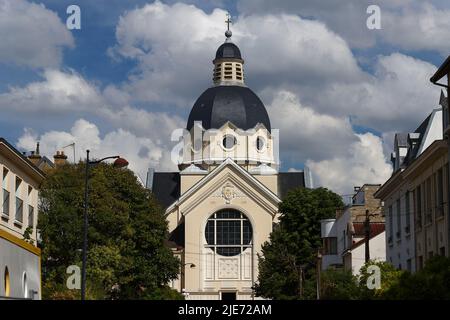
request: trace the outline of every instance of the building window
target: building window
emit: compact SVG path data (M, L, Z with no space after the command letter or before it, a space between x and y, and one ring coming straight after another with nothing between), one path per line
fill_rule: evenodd
M421 186L418 186L416 189L416 193L415 197L416 201L416 219L417 227L422 227L422 197Z
M409 259L407 261L407 270L408 272L412 272L412 261L413 260Z
M424 257L420 256L418 258L418 266L417 264L418 270L421 270L423 267L423 258Z
M16 177L15 183L15 187L16 193L20 193L20 189L19 191L22 181L19 177Z
M9 171L9 170L4 167L3 170L2 184L3 188L6 188L7 184L7 179Z
M444 207L443 209L444 204L443 183L443 172L442 168L438 170L436 178L437 179L436 184L437 191L436 194L436 204L437 216L441 216L444 215Z
M257 149L258 151L262 151L265 145L265 141L263 137L257 137L256 144Z
M33 228L34 226L34 207L30 205L28 207L28 226L29 228Z
M389 228L389 232L388 243L392 243L393 237L393 213L392 204L388 209L388 216Z
M4 282L5 296L8 297L10 296L10 277L8 267L5 267L4 274Z
M225 135L223 139L222 144L225 149L231 149L236 145L237 141L235 137L231 135Z
M234 256L239 254L252 246L252 227L250 222L247 217L237 210L227 209L214 213L208 220L205 229L205 236L208 247L219 255L226 256Z
M405 195L405 233L408 234L410 233L410 222L411 217L410 210L410 193L408 190Z
M445 256L445 247L440 247L439 252L440 250L440 254L441 256Z
M431 204L432 198L432 192L431 188L432 186L431 182L431 178L428 178L426 182L425 195L426 193L426 209L425 213L426 217L425 219L427 224L432 222L432 202Z
M10 193L5 189L3 189L3 199L2 210L3 216L10 218L9 217L10 197Z
M396 234L397 238L400 238L401 236L401 202L399 198L396 202L396 214L397 226L397 230Z
M336 255L337 253L337 238L335 237L328 237L323 239L324 253L322 254L327 255Z
M23 200L19 199L21 198L16 197L16 206L15 221L22 223L23 221Z

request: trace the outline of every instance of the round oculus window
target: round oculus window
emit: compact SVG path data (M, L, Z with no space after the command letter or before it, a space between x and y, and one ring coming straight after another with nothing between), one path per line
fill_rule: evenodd
M258 151L262 151L265 146L265 141L263 137L257 137L256 144L257 149Z
M243 214L236 210L226 209L214 213L208 220L205 229L205 235L207 246L213 251L222 256L234 256L239 254L252 246L252 227L248 218Z
M231 135L225 135L223 139L222 144L225 149L232 149L237 143L237 141L235 137Z

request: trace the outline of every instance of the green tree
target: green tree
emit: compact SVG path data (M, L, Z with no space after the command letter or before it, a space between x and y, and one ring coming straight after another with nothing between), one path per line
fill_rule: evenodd
M333 268L329 268L321 273L321 300L353 300L360 299L360 290L357 277L354 276L350 270L346 270L342 268L337 269Z
M313 299L316 295L315 279L316 257L317 251L321 246L321 237L320 220L334 217L336 209L344 207L340 196L324 188L312 189L299 188L290 191L280 204L279 208L281 215L279 224L274 229L270 236L270 241L265 243L262 248L262 253L259 257L259 274L256 286L256 293L261 296L274 299Z
M87 285L87 297L91 299L159 299L180 297L165 285L177 276L179 268L179 261L164 244L167 234L167 225L162 209L157 203L150 192L141 186L136 177L130 170L114 168L107 164L99 164L91 169L90 182L88 244ZM42 240L43 297L49 299L78 299L80 292L67 289L65 285L67 279L66 268L71 265L81 266L84 194L84 162L74 165L68 165L52 170L42 185L39 224Z
M383 295L383 299L420 300L450 300L450 258L439 256L435 256L427 261L423 269L413 274L406 272L402 274L398 282L391 286Z

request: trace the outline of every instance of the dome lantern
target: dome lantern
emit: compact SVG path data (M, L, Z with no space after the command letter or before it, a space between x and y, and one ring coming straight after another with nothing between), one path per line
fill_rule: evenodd
M214 66L213 81L215 85L239 85L244 86L244 75L243 68L244 60L242 59L240 49L231 40L232 33L230 29L231 18L229 14L227 14L227 29L225 33L226 39L224 43L217 49L215 58L213 61Z

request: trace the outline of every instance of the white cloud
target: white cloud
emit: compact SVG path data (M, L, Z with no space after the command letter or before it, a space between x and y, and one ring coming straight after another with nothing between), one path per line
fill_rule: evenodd
M99 117L107 123L117 128L122 128L139 135L148 135L160 143L169 142L171 133L175 128L184 127L185 121L178 116L163 112L152 112L142 109L136 108L126 104L128 99L126 93L112 86L108 86L103 92L97 87L72 70L64 71L52 69L46 69L43 73L43 80L31 83L23 87L13 87L7 92L0 95L0 108L4 113L9 112L28 117L40 116L44 114L50 116L54 119L62 118L75 120L82 115Z
M19 113L29 112L30 113L41 113L45 112L52 113L66 113L69 111L83 111L91 109L94 106L101 106L102 100L98 89L73 70L65 72L54 69L45 69L42 74L43 80L30 83L24 87L11 87L8 92L0 94L0 109L13 109Z
M384 183L390 176L392 170L383 154L382 142L380 138L370 133L364 134L357 134L358 140L349 145L345 156L337 156L327 160L317 161L309 160L305 163L312 171L315 183L329 188L340 194L351 194L353 186L357 186L366 183Z
M366 48L378 46L387 43L399 49L412 50L426 50L437 51L446 56L450 50L450 44L448 40L450 5L448 1L436 0L376 0L349 0L345 1L337 0L318 1L314 0L282 0L278 1L264 0L240 0L238 4L238 11L243 15L276 13L287 13L300 15L321 21L345 39L352 48ZM381 10L381 30L369 30L365 24L369 15L366 11L369 5L378 5Z
M370 133L362 134L355 133L348 119L319 113L308 107L303 106L296 95L290 92L285 91L278 94L269 107L269 113L274 121L273 128L280 128L280 141L283 159L299 163L303 162L312 170L315 186L324 186L341 194L349 193L354 186L366 183L382 183L388 178L391 172L391 167L383 152L382 139ZM291 167L288 171L296 171L297 169Z
M144 178L147 170L149 166L161 170L175 170L177 166L170 161L170 152L149 137L139 137L124 129L119 129L109 132L102 136L96 125L83 119L79 119L73 125L70 131L50 131L39 135L29 129L24 131L24 133L18 140L17 146L21 149L26 150L34 150L38 140L40 144L41 153L52 160L56 150L60 150L65 146L74 142L76 147L76 161L86 158L85 150L90 149L91 153L91 157L96 159L113 155L120 155L129 161L129 168L135 172L139 177ZM73 161L72 149L65 149L65 152L68 156L68 160Z
M373 127L385 136L392 131L409 131L415 128L437 102L439 92L428 81L436 66L399 53L378 57L374 65L374 74L367 73L359 67L347 41L322 22L281 13L238 16L233 28L233 40L240 46L244 58L247 83L258 92L267 103L273 127L281 129L281 142L282 160L297 163L306 162L317 175L316 180L338 191L350 189L354 184L375 183L388 176L389 166L383 154L381 139L370 134L356 135L351 124ZM42 80L21 88L15 87L0 95L0 109L13 110L19 114L59 113L74 120L93 115L116 129L104 135L93 132L88 135L91 143L98 141L98 153L102 152L101 145L109 146L106 151L115 151L114 145L121 144L131 153L148 162L156 157L160 160L159 168L165 167L165 156L171 130L185 125L185 119L173 114L179 111L153 112L132 106L140 102L147 102L168 108L174 104L187 109L206 87L211 85L212 61L216 49L223 41L225 11L217 8L208 14L194 6L178 3L171 6L156 2L123 14L116 28L117 44L108 51L117 59L134 59L139 63L131 76L123 84L111 84L101 89L75 72L45 69ZM79 135L71 131L51 131L41 135L54 147L58 139L68 141ZM31 138L25 134L22 138L23 144ZM392 5L392 11L401 7ZM336 173L341 176L332 179ZM82 115L73 112L82 111Z
M399 53L379 57L374 63L374 75L364 71L358 66L356 59L345 41L321 22L304 19L288 14L252 14L238 17L233 26L233 39L241 49L245 62L246 83L259 93L264 101L270 101L281 91L285 90L296 93L304 103L320 113L342 118L350 116L353 124L370 127L380 132L397 129L406 130L421 120L434 105L439 93L429 82L429 78L437 68L431 64ZM190 108L192 103L211 82L211 61L214 56L214 51L223 41L223 10L217 9L208 14L192 5L180 4L168 5L156 2L126 13L121 18L116 30L117 45L110 50L118 57L137 59L139 66L127 82L120 87L123 99L171 104ZM383 6L394 10L406 5L405 1L383 2ZM338 3L333 1L322 9L332 10ZM316 1L308 4L313 7L319 6Z
M364 81L352 83L334 83L324 90L315 100L316 105L320 111L338 115L351 115L354 124L370 127L381 132L388 131L411 131L428 115L438 102L439 94L439 89L432 85L429 79L437 68L431 64L399 53L395 53L388 56L380 56L375 64L375 74Z
M62 52L65 47L70 48L74 46L74 40L71 34L60 20L56 13L50 10L46 9L44 5L40 5L22 0L0 0L0 63L10 64L11 63L22 66L37 67L55 67L60 65L62 61Z
M129 82L122 87L138 100L154 102L173 103L186 107L208 86L212 85L212 61L216 49L223 41L225 11L217 8L208 14L194 6L178 3L171 6L157 2L129 12L121 17L116 30L117 45L109 50L116 57L136 59L139 63L138 71L130 77ZM260 87L275 83L279 86L291 83L304 84L334 81L354 81L360 78L362 73L345 41L319 22L302 19L293 15L240 16L233 26L233 40L239 45L246 60L246 76L251 84L255 84Z
M346 151L346 146L357 140L354 134L350 123L348 119L343 117L335 117L324 114L319 114L311 108L303 106L300 102L298 96L288 91L280 91L274 98L274 99L268 107L268 111L272 122L272 127L280 130L280 149L283 155L284 161L289 160L301 163L309 159L322 160L337 155L343 155Z
M416 2L414 6L404 6L400 12L386 12L383 18L383 31L381 34L382 40L406 50L423 50L436 51L440 53L444 56L448 55L450 51L450 43L448 40L448 32L450 29L450 21L448 18L450 15L450 7L447 1L447 8L438 8L432 4L425 1Z

